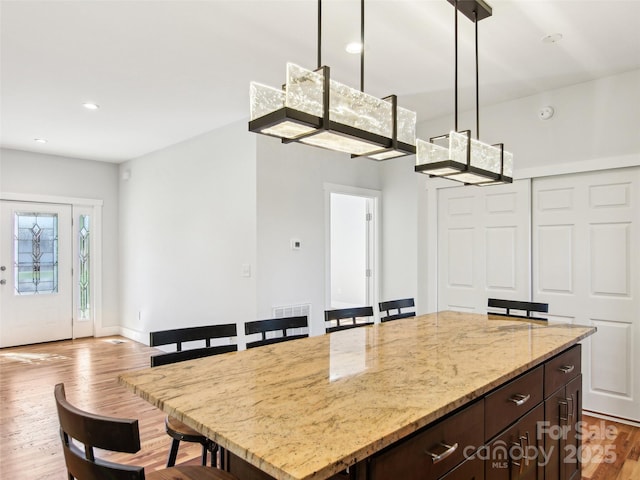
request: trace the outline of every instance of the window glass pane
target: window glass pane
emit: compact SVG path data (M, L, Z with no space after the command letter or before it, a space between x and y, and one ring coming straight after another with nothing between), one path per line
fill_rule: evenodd
M15 294L20 295L45 294L57 293L58 289L58 214L28 212L30 213L16 213L14 224L14 258Z
M78 243L79 247L78 250L79 276L78 280L79 294L79 311L80 319L90 319L90 220L89 215L80 215L79 220Z

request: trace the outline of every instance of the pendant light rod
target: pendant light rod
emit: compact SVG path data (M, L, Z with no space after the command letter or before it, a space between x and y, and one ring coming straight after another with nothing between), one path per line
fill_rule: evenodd
M458 132L458 0L454 0L454 12L455 26L454 30L455 40L454 44L455 48L455 53L454 58L455 58L454 81L454 131Z
M317 68L320 69L322 65L321 58L321 51L322 29L322 0L318 0L317 7L318 5L317 22Z
M361 92L364 92L364 69L365 35L365 8L364 1L366 0L361 0L361 41L360 64L360 88Z
M479 141L480 138L479 122L479 70L478 37L478 19L477 10L474 10L475 37L475 65L476 99L476 137Z

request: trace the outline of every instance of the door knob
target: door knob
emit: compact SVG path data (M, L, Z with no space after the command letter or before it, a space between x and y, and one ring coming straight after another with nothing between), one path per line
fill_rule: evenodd
M3 280L0 280L0 285L4 285L6 284L6 280L5 279L1 279Z
M6 266L2 265L1 267L0 265L0 271L4 271L6 270Z

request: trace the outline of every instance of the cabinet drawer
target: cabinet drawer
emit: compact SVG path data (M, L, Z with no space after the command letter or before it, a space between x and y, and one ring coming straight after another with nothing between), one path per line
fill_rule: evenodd
M539 366L520 377L516 378L494 392L488 395L485 399L485 433L487 441L543 400L543 366Z
M483 423L484 405L483 401L478 401L460 412L390 447L372 458L370 466L370 480L377 480L401 479L406 480L430 480L438 478L463 461L482 445L484 440ZM442 459L435 458L439 454ZM447 455L447 451L453 452Z
M544 391L545 399L549 397L559 388L578 376L581 372L581 345L577 344L566 351L546 362L544 366L544 374L545 378L544 385Z

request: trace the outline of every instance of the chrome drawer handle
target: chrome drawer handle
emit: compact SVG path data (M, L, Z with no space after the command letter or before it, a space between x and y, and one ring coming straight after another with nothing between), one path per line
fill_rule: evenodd
M560 371L566 374L573 372L575 367L574 365L566 365L568 366L563 366L559 368Z
M438 444L446 448L446 450L440 454L436 454L428 450L424 451L431 456L433 464L439 463L441 461L445 459L456 451L458 447L458 442L452 445L448 445L444 443Z
M567 420L571 419L573 418L574 406L574 396L572 393L570 396L566 398L567 402L567 412L568 410Z
M529 460L528 452L529 448L529 433L528 431L523 435L518 437L518 442L512 442L512 447L518 447L522 453L520 460L522 461L517 462L511 458L511 448L508 454L511 461L513 465L519 467L519 475L522 475L525 466L525 462L528 466ZM523 443L526 439L526 445Z
M520 394L516 394L509 399L509 401L513 402L516 406L520 406L527 402L530 398L531 394L524 395Z

